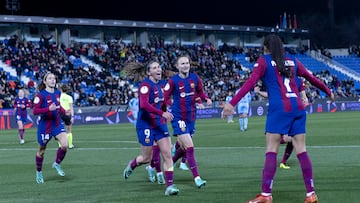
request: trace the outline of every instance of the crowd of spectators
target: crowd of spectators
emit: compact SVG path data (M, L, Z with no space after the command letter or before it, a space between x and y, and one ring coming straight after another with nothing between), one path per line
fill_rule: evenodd
M360 45L356 44L354 44L350 46L349 47L348 51L349 55L354 55L358 57L360 57Z
M180 54L186 53L191 57L193 70L198 73L203 80L205 90L216 106L222 106L229 91L235 92L251 72L252 67L245 67L231 56L240 54L247 58L250 63L254 63L262 52L261 48L246 48L229 46L225 44L218 48L209 43L205 44L194 44L190 46L180 46L176 44L167 45L161 38L154 36L150 39L150 43L145 46L124 43L121 39L110 40L106 43L75 43L68 47L51 43L44 45L38 42L22 41L18 39L11 39L3 41L0 45L0 52L1 60L12 67L16 68L18 77L24 74L31 79L26 85L21 81L9 81L6 72L0 72L0 102L3 108L8 108L15 97L17 88L25 87L28 91L29 97L33 97L36 90L36 85L47 71L53 72L61 83L66 83L72 88L75 106L122 105L126 105L133 95L136 86L131 79L126 77L122 70L126 63L134 61L145 62L149 59L157 59L163 68L165 77L171 76L175 70L173 64L176 57ZM353 81L340 81L327 71L314 74L325 81L327 85L337 92L337 96L342 97L353 96ZM311 99L322 98L321 93L316 89L309 86L307 90ZM86 57L103 68L99 70L90 64L78 63L81 55ZM258 97L253 92L254 100ZM338 91L343 89L347 91Z

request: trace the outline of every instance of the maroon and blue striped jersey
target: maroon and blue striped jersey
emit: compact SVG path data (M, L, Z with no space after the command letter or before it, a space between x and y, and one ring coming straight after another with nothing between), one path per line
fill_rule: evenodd
M193 73L189 73L189 77L185 78L180 77L179 74L172 76L168 81L164 89L165 91L165 100L167 101L172 98L171 111L175 117L179 118L185 121L195 121L196 117L196 105L199 99L204 99L208 98L203 89L203 85L201 79L197 74Z
M27 120L27 110L29 107L30 109L32 105L30 99L29 99L26 97L21 98L17 97L18 98L15 98L14 104L16 119L19 120Z
M166 105L164 105L164 99L163 90L159 82L155 83L148 78L145 78L143 82L140 85L138 90L139 94L139 105L138 120L136 124L136 128L149 128L153 129L161 125L166 124L166 120L161 116L166 109Z
M60 106L60 96L61 92L59 90L55 89L53 93L51 93L45 90L40 91L36 96L34 100L34 104L33 113L35 115L40 115L39 125L39 129L43 130L45 134L52 134L53 130L57 128L63 128L63 125L60 114L65 114L65 110ZM49 111L49 106L53 103L56 105L57 109L53 111ZM56 136L58 134L56 134L52 136Z
M309 82L323 91L329 95L331 95L330 89L322 82L314 76L309 72L307 70L300 61L298 61L295 57L286 55L285 60L285 65L292 68L293 75L290 79L285 77L280 74L275 62L272 59L271 55L267 54L260 57L255 64L253 71L247 81L243 85L239 92L233 98L230 102L231 105L235 106L245 94L253 88L258 80L262 79L266 86L268 94L269 102L268 112L276 111L285 112L303 111L304 107L299 92L300 87L301 83L298 77L302 77L309 81Z

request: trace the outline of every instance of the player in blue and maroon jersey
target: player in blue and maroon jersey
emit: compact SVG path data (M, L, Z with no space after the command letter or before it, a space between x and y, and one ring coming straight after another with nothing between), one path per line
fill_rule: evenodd
M30 108L31 108L31 100L26 97L23 89L19 89L18 93L18 97L15 98L14 104L16 120L17 120L19 136L20 144L24 144L25 143L24 138L24 134L25 128L24 130L24 125L27 121L27 109Z
M152 149L152 157L149 165L147 167L146 165L146 170L148 173L150 183L151 182L155 182L157 179L158 184L165 184L165 181L163 173L161 167L161 162L160 149L156 142L154 142ZM158 82L158 83L162 89L164 88L167 82L168 81L163 79ZM171 101L168 101L168 103L171 103Z
M44 181L42 173L42 168L44 157L45 151L48 143L54 136L58 141L60 145L57 151L56 159L52 166L52 167L56 169L58 174L61 176L66 176L60 165L66 154L68 145L66 131L61 119L61 114L69 115L71 114L70 110L66 111L60 106L60 96L61 92L56 89L56 80L55 75L51 73L47 73L44 77L42 81L38 86L38 90L39 92L34 99L34 103L33 114L40 116L37 135L39 146L38 152L36 154L36 180L38 184L42 184Z
M138 90L139 94L139 105L138 120L136 125L136 129L139 143L141 144L141 151L142 153L129 162L123 172L124 179L128 179L135 168L141 165L151 162L153 144L156 142L164 159L163 167L164 169L166 185L165 195L176 195L179 191L173 183L173 163L171 155L171 141L167 125L167 121L173 120L173 115L166 110L166 101L164 100L163 91L159 83L162 75L162 70L159 63L156 61L150 61L146 67L142 64L138 63L130 63L124 68L128 75L134 76L135 81L143 80L140 85Z
M172 98L171 112L174 114L174 118L171 122L174 134L177 138L177 141L180 147L177 149L173 158L174 163L185 154L190 168L193 175L196 186L200 188L206 184L206 181L200 178L194 152L194 145L192 140L192 136L195 132L196 109L199 99L206 100L208 105L212 105L212 102L204 92L202 82L198 75L194 73L190 73L190 60L188 56L179 56L176 61L175 65L179 73L171 77L165 87L165 100Z
M241 89L228 104L225 104L223 111L224 116L231 114L233 112L233 108L247 92L253 88L258 80L262 79L266 86L268 94L269 102L265 131L266 137L266 153L262 179L262 193L249 202L272 202L272 187L277 165L277 155L280 143L281 135L288 135L292 137L292 142L297 153L297 157L299 161L307 194L306 193L305 203L312 203L318 201L314 188L312 166L311 161L306 150L305 137L306 113L304 106L299 93L299 85L296 80L298 77L302 77L326 93L333 103L334 98L333 94L327 86L314 76L293 56L289 56L284 54L283 44L279 36L271 34L264 38L264 55L260 56L255 65L252 73Z
M291 166L287 165L287 161L291 155L294 147L291 141L291 137L287 135L282 135L281 137L280 144L286 144L286 145L282 160L281 161L279 167L283 169L290 169L290 167ZM306 88L304 83L302 79L301 78L297 78L298 85L300 85L299 89L299 93L303 103L305 106L309 105L307 96L306 95L305 88ZM255 92L255 93L267 98L268 96L267 92L263 91L260 91L260 87L257 86L254 88Z

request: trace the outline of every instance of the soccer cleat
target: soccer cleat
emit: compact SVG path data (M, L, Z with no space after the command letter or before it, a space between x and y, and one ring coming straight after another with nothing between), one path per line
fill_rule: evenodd
M154 182L156 181L155 172L154 168L152 168L152 167L148 165L145 169L147 170L149 178L149 181L153 183Z
M186 163L180 162L179 168L183 170L189 170L188 165L187 167Z
M249 201L246 203L272 203L272 195L268 196L264 196L260 194L258 194L255 199Z
M61 164L59 164L55 162L54 162L52 166L52 168L55 168L59 176L60 176L64 177L65 175L65 173L62 169L60 165Z
M284 163L280 163L279 167L282 169L289 169L292 168Z
M20 144L24 144L25 143L24 139L21 139L20 142Z
M133 171L130 166L130 162L126 167L123 172L123 175L124 179L128 179L132 172Z
M160 172L156 174L157 178L157 181L159 185L162 185L166 183L165 180L164 176L162 172Z
M318 199L316 194L314 193L310 196L305 198L305 199L304 203L318 203Z
M42 176L42 171L36 171L36 182L39 184L43 184L44 183L43 174Z
M179 192L179 190L174 184L169 186L166 188L165 194L166 196L177 195Z
M72 149L76 148L75 147L75 145L71 145L67 148Z
M195 183L198 188L200 188L206 185L206 180L204 180L199 177L200 178L196 178L195 181Z

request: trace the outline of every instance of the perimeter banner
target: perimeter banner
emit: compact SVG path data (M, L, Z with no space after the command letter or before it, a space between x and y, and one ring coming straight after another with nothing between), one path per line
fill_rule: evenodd
M126 106L113 107L105 106L100 107L87 107L75 108L74 125L105 124L111 125L125 123L133 123L134 121L133 113L127 110ZM342 101L331 103L324 101L320 101L306 106L307 114L328 112L332 113L340 111L360 111L360 101ZM4 130L17 128L17 125L13 109L0 109L0 130ZM221 114L222 108L206 108L197 110L197 118L201 119L216 118L220 118ZM265 116L267 113L267 102L252 102L249 112L249 116ZM31 109L29 110L28 121L25 125L26 129L38 126L37 125L38 116L34 116Z

